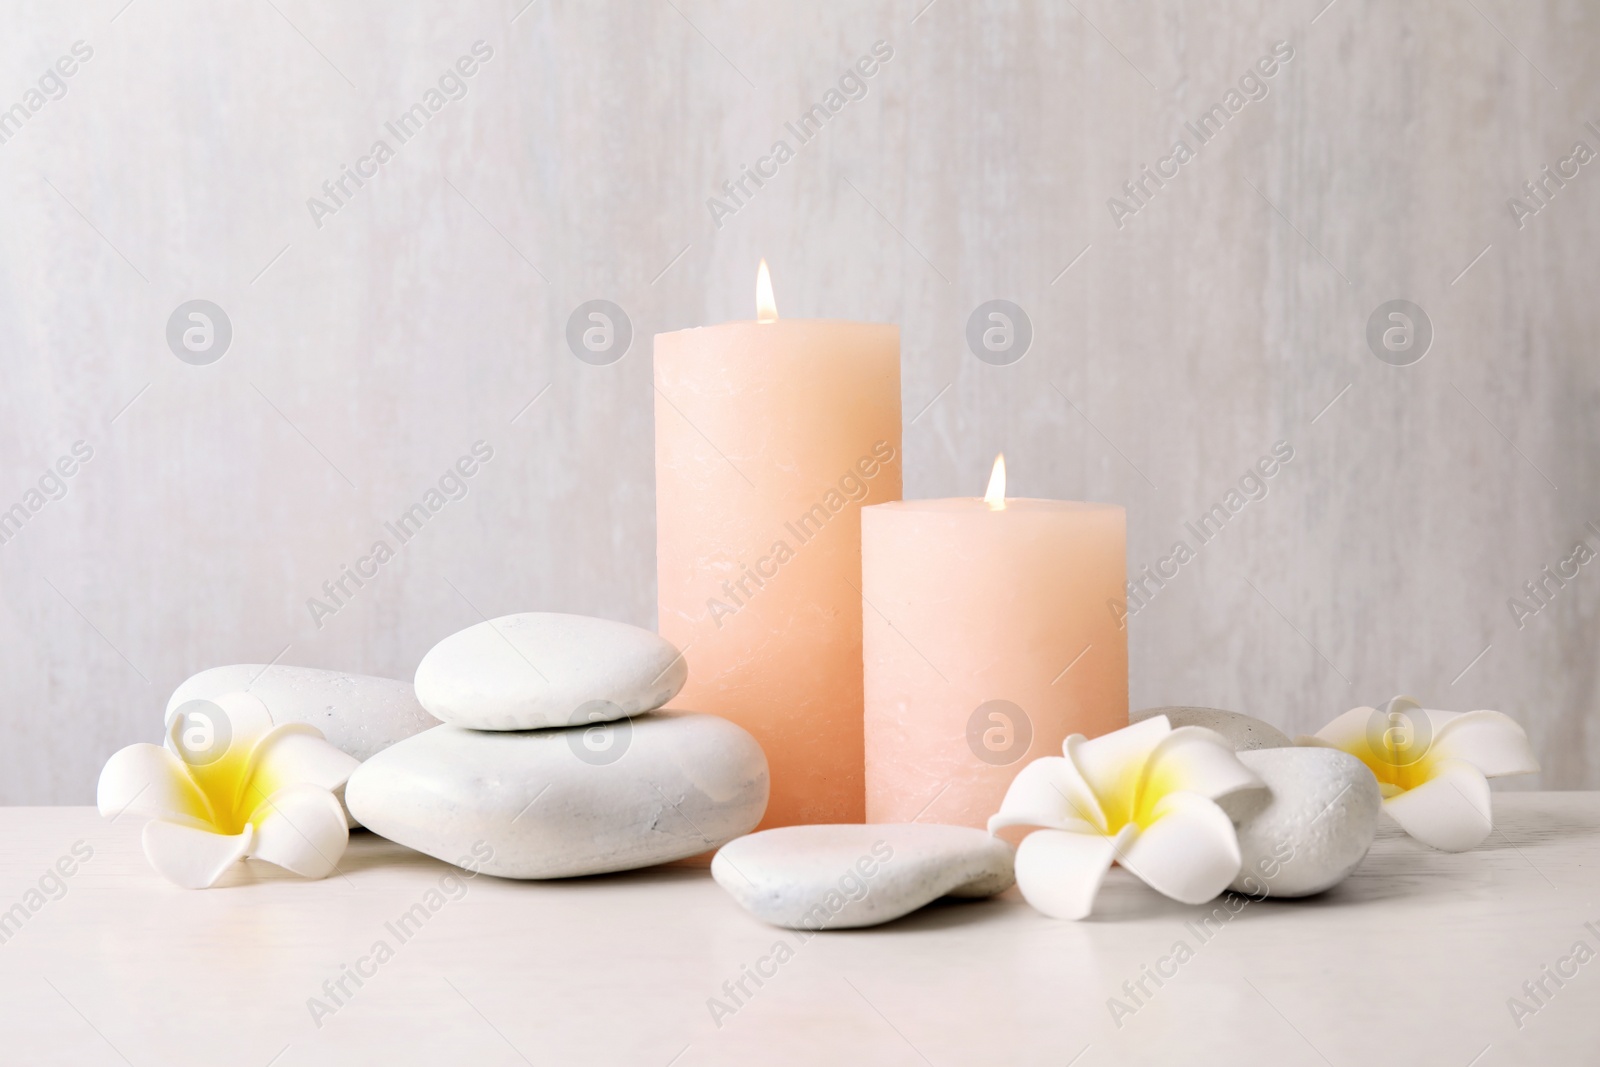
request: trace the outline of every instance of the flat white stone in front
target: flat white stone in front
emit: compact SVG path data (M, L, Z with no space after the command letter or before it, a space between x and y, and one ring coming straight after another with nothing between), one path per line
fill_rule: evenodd
M975 828L934 824L839 824L782 827L740 838L721 848L712 862L712 876L738 903L766 922L787 928L816 930L871 926L897 919L943 896L984 897L1002 892L1013 884L1013 849L1009 844Z

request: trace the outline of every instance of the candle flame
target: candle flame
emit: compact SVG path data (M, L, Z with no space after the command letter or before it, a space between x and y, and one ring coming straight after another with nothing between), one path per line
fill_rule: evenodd
M763 323L775 322L779 318L769 270L766 260L762 258L759 265L756 287L757 321Z
M1003 452L997 455L985 495L983 500L990 510L1005 510L1006 470Z

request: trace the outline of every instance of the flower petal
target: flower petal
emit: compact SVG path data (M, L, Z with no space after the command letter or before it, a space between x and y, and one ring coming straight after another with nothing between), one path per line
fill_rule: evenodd
M1239 873L1242 862L1234 826L1225 812L1213 801L1200 795L1178 792L1163 797L1154 807L1155 820L1124 849L1119 859L1126 869L1162 894L1188 904L1201 904L1219 895Z
M1015 855L1015 874L1018 887L1029 904L1047 916L1063 919L1081 919L1089 914L1103 879L1116 855L1117 841L1103 835L1044 829L1033 832L1022 840Z
M1437 738L1449 729L1451 723L1463 717L1461 713L1423 709L1413 697L1397 696L1389 701L1384 709L1356 708L1340 716L1318 733L1315 738L1301 738L1300 743L1339 748L1361 759L1390 794L1417 787L1433 776L1432 763L1437 757L1432 750Z
M1107 825L1120 827L1131 818L1143 770L1152 752L1172 731L1169 720L1163 715L1157 715L1091 740L1077 734L1068 737L1063 747L1097 800Z
M1422 708L1416 699L1406 696L1398 696L1387 702L1383 711L1367 706L1354 708L1337 717L1311 737L1302 736L1296 740L1300 744L1322 743L1324 747L1336 747L1360 756L1365 752L1374 751L1373 742L1382 743L1384 733L1391 721L1391 716L1398 716L1413 723L1413 743L1425 748L1440 734L1448 723L1461 717L1462 713Z
M1440 760L1428 782L1384 801L1383 810L1395 819L1410 836L1434 848L1449 852L1466 851L1481 843L1492 829L1490 789L1482 772L1466 760Z
M1540 769L1524 729L1508 716L1493 710L1476 710L1453 716L1436 729L1429 756L1440 760L1459 759L1472 764L1488 777L1535 773Z
M1186 792L1213 799L1247 788L1264 788L1264 783L1240 761L1232 745L1214 731L1200 727L1186 726L1175 730L1157 745L1146 764L1139 792L1138 814L1143 815L1164 796L1177 792Z
M195 889L209 888L248 850L254 831L248 826L238 835L223 835L190 825L156 819L145 824L142 836L143 850L152 867L169 880L184 888Z
M1337 717L1311 736L1303 735L1297 738L1297 744L1341 749L1364 759L1369 754L1368 729L1376 710L1371 707L1364 706L1351 709Z
M348 830L343 809L330 791L319 786L303 783L288 786L275 792L251 814L251 821L257 832L249 854L308 878L323 878L334 870L348 843Z
M321 732L314 727L302 724L283 724L273 728L257 742L246 769L245 787L248 807L291 785L310 784L331 791L340 789L359 764L357 760L325 740Z
M1101 833L1104 829L1104 817L1092 793L1071 761L1063 757L1041 757L1027 764L1012 781L997 813L989 818L988 827L990 833L1009 826L1037 826L1088 833Z
M209 810L206 800L190 778L182 761L166 749L152 744L140 743L120 749L108 760L101 773L97 788L97 804L101 815L115 819L126 813L148 817L175 815L202 821L209 821Z

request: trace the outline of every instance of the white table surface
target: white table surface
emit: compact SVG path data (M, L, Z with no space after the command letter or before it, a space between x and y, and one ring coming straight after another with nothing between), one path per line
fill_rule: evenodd
M667 868L564 882L521 883L477 877L402 944L386 926L427 894L451 868L364 833L355 835L337 876L311 883L250 863L211 891L189 892L165 884L144 863L133 818L109 825L88 808L0 809L0 910L11 908L78 841L94 854L0 946L0 1063L98 1065L594 1064L690 1067L702 1064L1052 1064L1494 1065L1600 1063L1600 957L1587 963L1518 1028L1506 1002L1583 940L1600 952L1600 793L1497 794L1497 832L1476 852L1447 856L1386 830L1356 874L1327 896L1303 902L1251 902L1204 944L1185 923L1210 909L1174 905L1113 870L1095 918L1077 923L1044 919L1012 892L989 902L940 904L883 928L799 937L761 924L734 905L702 869ZM1181 939L1195 954L1118 1028L1106 1002ZM307 1001L382 939L395 950L333 1015L314 1023ZM734 1014L715 1023L708 1004L780 941L795 950Z

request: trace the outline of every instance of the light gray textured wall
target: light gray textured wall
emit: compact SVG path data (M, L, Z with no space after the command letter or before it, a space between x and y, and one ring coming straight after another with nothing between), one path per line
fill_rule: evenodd
M1506 200L1600 125L1600 9L1585 0L1298 1L734 4L702 0L400 5L98 0L90 5L6 4L0 26L0 107L16 102L79 39L94 55L0 149L0 508L12 505L79 439L94 455L0 552L0 801L86 803L107 754L157 733L165 695L190 672L219 663L272 660L406 677L434 640L485 615L544 608L654 621L650 335L751 314L754 263L770 258L783 314L897 321L903 330L906 495L979 495L995 451L1007 451L1015 493L1126 504L1131 569L1154 563L1279 440L1295 458L1130 621L1133 701L1235 707L1305 731L1348 707L1407 691L1440 708L1500 707L1529 725L1551 787L1599 787L1600 564L1590 565L1519 628L1506 601L1599 525L1595 278L1600 162L1586 166L1519 230ZM346 607L315 625L306 604L479 439L495 457ZM1172 142L1280 40L1295 54L1167 186L1118 229L1106 201ZM895 56L738 214L714 224L706 198L760 156L880 38ZM1028 356L1008 367L980 363L962 337L969 312L996 296L1021 304L1036 330ZM1400 296L1423 305L1436 333L1428 356L1407 368L1380 363L1363 339L1370 312ZM626 308L636 339L619 363L592 367L565 348L568 313L594 297ZM233 323L232 347L209 367L179 362L163 335L171 311L194 297L216 301ZM481 38L494 55L409 144L383 130ZM397 154L319 228L306 201L382 136Z

